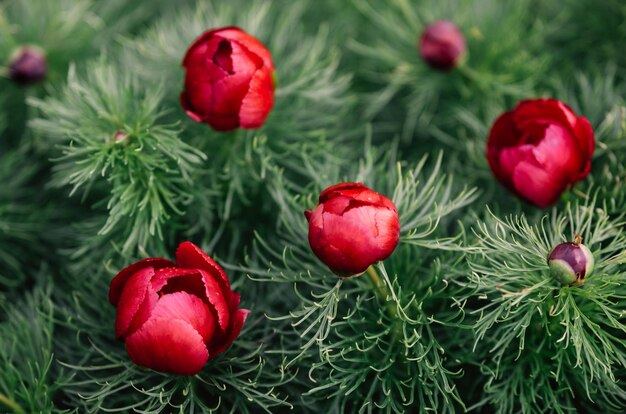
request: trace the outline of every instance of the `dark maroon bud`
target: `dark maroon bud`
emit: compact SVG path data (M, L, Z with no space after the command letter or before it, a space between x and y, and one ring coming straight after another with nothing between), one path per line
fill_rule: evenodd
M16 83L22 85L30 85L38 82L42 80L46 77L47 69L47 62L44 52L39 48L32 46L23 46L13 53L9 66L9 77Z
M466 45L464 36L455 24L450 21L441 20L431 23L424 29L419 42L419 47L421 55L425 62L433 68L440 70L449 70L455 67L466 51Z
M589 248L582 244L579 239L575 242L568 242L562 243L554 247L548 258L548 263L552 276L561 283L575 286L580 285L584 282L585 277L591 273L594 267L594 258Z

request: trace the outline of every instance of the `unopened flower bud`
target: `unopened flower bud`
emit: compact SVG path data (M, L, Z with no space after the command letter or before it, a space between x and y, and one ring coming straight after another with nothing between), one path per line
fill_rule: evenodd
M28 85L36 83L42 80L46 77L47 69L47 62L44 52L39 48L31 46L24 46L14 52L9 64L9 77L16 83L22 85Z
M559 244L553 249L548 258L548 263L552 277L561 283L576 286L581 285L584 281L585 277L591 273L594 267L594 258L589 248L582 244L579 239L577 242L567 242Z
M391 200L359 183L347 183L335 184L323 191L319 197L319 204L314 210L304 212L309 224L309 241L314 254L339 276L353 276L364 272L369 266L390 256L398 244L400 227L397 209Z
M466 45L464 36L455 24L450 21L441 20L429 24L424 30L421 36L419 43L420 54L426 63L433 68L441 70L450 70L456 66L466 50Z
M187 114L197 122L205 122L218 131L229 131L237 128L250 129L260 128L269 114L274 104L274 68L270 51L255 37L236 27L226 27L207 31L195 40L187 51L183 61L185 69L184 91L180 94L180 101Z

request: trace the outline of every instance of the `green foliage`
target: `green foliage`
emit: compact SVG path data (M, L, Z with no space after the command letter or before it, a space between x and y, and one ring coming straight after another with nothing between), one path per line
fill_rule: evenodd
M558 5L551 2L545 2L545 8L549 10L556 25L547 29L551 46L550 50L553 54L561 72L570 73L581 70L591 71L607 62L612 62L620 67L619 76L623 81L626 62L618 39L626 38L626 28L623 23L626 18L626 4L619 0L609 0L598 3L592 0L567 0Z
M81 189L85 198L93 187L99 187L101 176L106 179L111 192L106 196L96 195L95 203L105 204L110 215L98 233L105 236L117 228L123 228L127 236L121 253L145 248L150 239L163 239L162 224L174 214L182 214L182 207L189 203L192 183L190 176L192 169L206 159L203 153L179 140L176 125L166 125L157 123L163 114L159 109L161 94L158 88L146 92L139 89L137 80L128 74L119 75L110 65L101 62L88 68L86 79L80 81L71 70L66 88L62 93L62 101L52 98L31 102L49 118L36 120L31 125L49 138L58 140L61 154L55 161L51 185L59 187L66 186L71 187L70 196Z
M626 320L623 305L626 288L623 260L626 243L622 218L611 218L591 200L588 205L570 205L562 212L555 210L538 224L532 224L523 216L512 216L503 220L493 216L475 226L476 246L469 258L471 273L467 286L468 295L462 298L475 306L471 313L477 318L473 325L476 341L474 348L476 360L487 379L484 395L477 405L491 405L498 413L531 412L565 412L581 407L604 412L619 412L626 400L626 393L615 375L626 363L626 350L623 339L626 332ZM554 245L571 240L578 234L595 255L596 268L581 287L562 286L550 276L546 259Z
M626 196L626 123L623 40L626 8L620 0L509 1L321 0L144 1L112 0L0 0L0 331L0 410L17 413L80 412L305 412L318 413L485 412L514 413L623 412L626 405L626 239L624 235ZM239 338L194 377L170 376L134 366L114 334L115 310L106 297L111 276L137 259L170 255L181 240L193 240L224 266L250 315ZM494 119L521 100L546 95L561 99L593 124L597 142L590 176L569 190L548 214L518 200L494 179L485 159L485 142ZM220 133L187 117L179 102L184 73L181 62L188 45L207 29L235 25L258 37L272 53L277 83L274 109L261 129ZM357 278L338 279L311 253L303 211L314 207L323 188L341 181L359 181L395 200L401 219L401 242L392 256ZM428 68L418 55L417 40L426 24L437 19L452 19L464 32L469 52L458 68L444 74ZM580 234L595 256L596 268L581 287L561 286L550 277L545 258L553 246ZM5 78L8 60L15 47L28 43L44 47L51 69L42 85L20 89Z
M2 187L0 194L0 291L22 285L37 269L32 270L33 258L39 258L44 253L42 233L46 227L46 222L51 216L51 209L42 204L42 199L31 186L39 167L35 164L24 165L23 158L29 156L29 152L25 150L0 153L0 180Z
M6 312L5 320L0 325L0 395L0 411L4 412L8 411L17 414L62 412L54 407L55 394L64 386L58 375L54 376L54 357L52 349L54 330L54 305L51 299L51 289L49 284L45 286L38 286L23 299L2 307L2 313Z

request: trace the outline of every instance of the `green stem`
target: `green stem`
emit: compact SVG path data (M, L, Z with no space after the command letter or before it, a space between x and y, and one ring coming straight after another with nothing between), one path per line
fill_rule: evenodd
M2 394L0 394L0 404L4 405L13 411L14 413L19 414L25 414L25 412L23 408L18 404L14 401Z
M375 295L379 301L381 303L385 305L385 310L387 314L392 320L397 321L398 313L396 305L393 301L389 300L390 293L387 287L384 282L379 275L373 265L367 268L366 273L373 286Z

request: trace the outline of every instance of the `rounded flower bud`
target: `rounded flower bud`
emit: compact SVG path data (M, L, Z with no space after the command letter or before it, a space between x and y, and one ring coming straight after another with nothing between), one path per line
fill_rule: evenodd
M176 263L160 258L147 258L125 268L110 282L109 301L118 308L115 324L115 333L117 338L126 342L126 349L131 360L138 365L164 372L182 375L193 375L199 372L207 361L225 350L239 334L249 311L239 308L240 296L230 289L229 279L221 267L194 244L190 242L182 242L176 252Z
M490 131L487 143L487 156L490 167L496 177L504 186L524 200L544 208L554 204L568 187L585 178L591 169L591 160L595 143L592 127L584 116L579 117L564 103L554 99L534 99L520 102L513 110L504 113L494 123Z
M427 64L433 68L441 70L450 70L456 66L466 50L466 44L465 39L462 33L454 23L450 21L441 20L429 24L424 30L419 41L419 49L422 57Z
M253 129L261 126L272 109L274 101L274 69L270 52L259 40L236 27L228 27L207 31L195 40L187 51L182 64L186 70L183 91L180 96L180 101L187 114L197 122L205 122L218 131L226 131L238 128Z
M361 184L348 182L335 185L328 188L321 193L318 206L311 211L306 211L305 215L309 223L309 240L312 252L336 274L340 276L350 276L362 273L371 265L390 256L399 242L400 225L397 210L392 201Z
M581 285L584 281L585 277L591 273L594 267L594 258L589 248L582 244L579 242L567 242L559 244L553 249L548 258L548 263L552 276L562 284L577 285Z
M15 51L12 56L10 61L8 70L10 79L16 83L22 85L28 85L36 83L44 79L47 73L47 62L44 52L39 48L32 46L24 46Z

